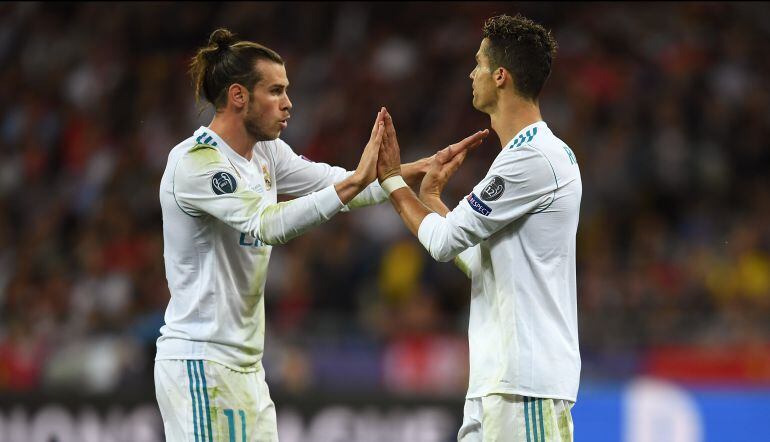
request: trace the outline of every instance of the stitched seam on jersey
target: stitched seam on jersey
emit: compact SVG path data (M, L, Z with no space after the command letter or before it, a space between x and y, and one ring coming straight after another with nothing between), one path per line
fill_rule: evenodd
M175 165L174 170L174 171L171 177L172 185L172 195L174 199L176 204L180 209L184 213L189 216L195 218L200 218L200 216L193 215L189 213L180 205L178 200L175 194L175 180L176 172L177 168L183 157L178 159Z
M530 143L526 143L519 147L521 147L525 145L530 147L539 153L548 163L551 168L557 188L558 189L559 188L558 181L556 176L555 171L550 161L541 150Z
M526 143L521 146L525 145L530 147L539 153L548 163L552 171L556 185L556 189L552 192L554 195L553 197L547 206L541 210L534 212L530 212L527 214L533 214L540 213L548 209L552 204L555 200L555 193L559 188L558 180L556 176L555 171L550 160L546 157L542 151L530 143Z
M501 307L501 296L499 296L499 291L495 290L495 307L496 326L499 337L498 343L499 347L498 352L498 361L502 362L501 357L507 354L506 347L510 345L510 340L504 343L503 338L504 334L502 328L502 324L501 315L503 311ZM499 365L501 368L499 374L498 372L496 377L498 385L505 377L505 370L501 367L511 368L501 363ZM516 297L514 292L514 296L510 296L510 300L514 303L514 315L517 310L515 302ZM514 333L516 333L516 329L514 326Z
M549 203L545 208L533 212L529 212L526 214L538 214L543 212L547 210L552 204L555 200L555 195L556 191L555 189L552 193L551 201Z

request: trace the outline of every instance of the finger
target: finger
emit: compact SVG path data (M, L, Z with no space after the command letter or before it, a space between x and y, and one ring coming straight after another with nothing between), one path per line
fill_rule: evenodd
M391 116L387 110L385 108L384 113L384 119L386 123L386 129L388 133L388 136L393 140L397 139L396 138L396 133L393 121Z
M481 144L488 134L488 130L485 130L477 132L454 144L450 145L446 148L438 152L437 156L442 163L446 163L460 153L476 147Z
M370 140L373 139L377 130L378 123L382 121L383 119L383 115L384 107L382 107L378 112L374 123L370 137Z
M470 146L474 144L482 141L488 134L488 129L483 131L479 131L467 137L455 144L459 150L465 150Z
M473 150L479 146L483 143L483 140L480 140L475 143L469 146L467 150L468 151Z
M451 146L448 147L443 149L439 151L435 154L435 158L438 163L440 164L444 164L451 160L452 156L451 150Z
M381 146L385 132L384 123L383 121L379 121L376 127L376 132L374 137L374 141L373 145L379 150Z

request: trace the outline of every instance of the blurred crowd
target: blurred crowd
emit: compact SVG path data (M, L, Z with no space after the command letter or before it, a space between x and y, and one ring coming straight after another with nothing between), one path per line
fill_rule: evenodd
M650 356L673 349L767 349L770 338L770 62L770 8L767 3L593 4L430 3L319 3L2 3L0 16L0 391L76 390L83 392L110 392L126 388L151 388L155 343L169 296L165 278L158 186L171 147L211 120L212 110L196 102L186 68L190 58L215 27L226 26L244 38L266 44L285 58L294 110L283 139L308 158L354 169L379 106L386 105L394 117L405 162L420 158L489 124L488 118L471 107L470 79L484 19L498 13L523 13L552 29L561 49L541 99L543 117L555 133L573 148L581 169L584 188L578 237L578 299L584 379L621 379L650 370ZM273 251L266 291L267 335L265 362L270 385L283 390L387 391L408 394L459 395L467 386L467 318L469 282L452 264L433 262L387 204L339 215L325 225ZM451 208L480 180L500 147L494 134L466 162L445 191L445 201ZM768 351L733 351L753 369L741 381L770 381Z

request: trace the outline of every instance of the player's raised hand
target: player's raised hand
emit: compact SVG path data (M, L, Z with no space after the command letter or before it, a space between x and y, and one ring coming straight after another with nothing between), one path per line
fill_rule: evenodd
M452 144L445 148L437 152L435 159L444 164L448 162L457 155L463 152L465 152L478 146L490 134L488 129L477 131L477 132L456 143Z
M401 175L400 151L392 118L389 113L385 109L384 120L385 132L377 163L377 175L380 183L393 176Z
M367 185L377 178L377 168L378 158L382 142L385 132L385 127L384 120L385 110L383 106L378 113L374 123L368 143L365 147L358 165L354 173L360 178L363 185Z
M470 150L480 145L489 133L487 129L477 132L466 138L441 150L434 155L433 160L429 169L422 181L420 187L420 197L424 198L439 197L449 179L460 167Z

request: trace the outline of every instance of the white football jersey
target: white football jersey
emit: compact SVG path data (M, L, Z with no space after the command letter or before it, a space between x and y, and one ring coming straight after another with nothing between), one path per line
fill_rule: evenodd
M265 332L264 289L272 245L281 244L330 218L339 211L347 209L340 201L333 185L352 173L341 168L313 162L297 155L280 139L255 143L250 161L233 151L221 138L207 127L201 127L192 136L172 149L160 186L160 199L163 221L165 269L171 296L157 345L156 360L181 359L214 361L238 371L256 371L261 361ZM387 195L375 182L351 201L351 208L386 201ZM277 194L299 196L291 201L277 203Z
M470 372L468 399L495 393L576 401L580 371L577 322L575 249L582 185L578 166L572 150L553 134L542 120L524 128L504 147L493 163L486 176L461 203L444 218L437 214L429 214L420 225L418 235L421 242L436 260L447 261L457 257L456 262L472 279L469 326Z

